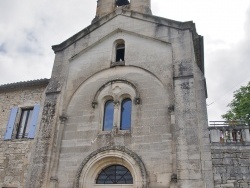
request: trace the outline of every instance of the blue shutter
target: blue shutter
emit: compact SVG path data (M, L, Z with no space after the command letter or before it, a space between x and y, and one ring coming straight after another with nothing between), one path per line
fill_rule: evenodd
M15 123L16 116L18 111L18 107L13 107L11 110L10 115L7 126L6 131L4 138L4 140L10 140L12 138L12 134Z
M36 127L38 119L40 107L40 105L35 105L33 111L31 122L28 134L28 138L34 138L35 136Z

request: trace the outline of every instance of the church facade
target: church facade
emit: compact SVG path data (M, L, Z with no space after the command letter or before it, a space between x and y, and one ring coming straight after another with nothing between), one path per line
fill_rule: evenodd
M194 22L179 22L151 15L151 0L98 0L96 15L91 25L60 44L52 47L55 53L55 59L51 78L42 80L0 86L0 93L2 109L1 120L1 146L0 155L0 185L4 188L10 187L27 188L93 188L97 187L110 188L209 188L214 188L214 181L206 107L206 88L204 74L203 39L196 31Z

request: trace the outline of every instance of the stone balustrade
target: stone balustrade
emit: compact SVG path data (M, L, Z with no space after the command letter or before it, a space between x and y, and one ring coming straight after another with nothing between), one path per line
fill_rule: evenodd
M231 125L226 122L223 123L223 125L220 121L218 125L218 122L213 121L212 123L210 122L209 132L210 134L210 142L213 143L241 143L250 142L250 126L239 124L235 125Z

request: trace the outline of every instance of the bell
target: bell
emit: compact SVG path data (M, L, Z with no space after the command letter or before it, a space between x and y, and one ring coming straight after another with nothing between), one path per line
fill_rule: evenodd
M130 4L129 3L129 1L127 0L116 0L116 5L118 6L122 6Z

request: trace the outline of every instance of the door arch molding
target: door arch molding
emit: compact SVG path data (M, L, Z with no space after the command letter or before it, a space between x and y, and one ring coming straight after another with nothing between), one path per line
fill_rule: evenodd
M86 188L94 185L99 172L104 168L108 166L116 164L125 166L128 170L129 169L133 177L134 183L133 187L140 188L148 188L147 174L145 166L140 158L137 154L123 146L108 146L99 149L93 152L84 159L80 165L76 174L74 182L74 188Z

